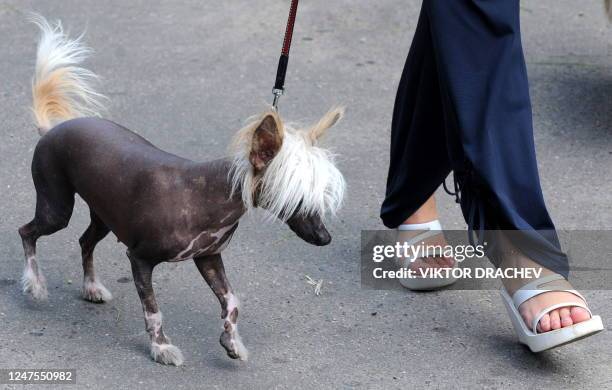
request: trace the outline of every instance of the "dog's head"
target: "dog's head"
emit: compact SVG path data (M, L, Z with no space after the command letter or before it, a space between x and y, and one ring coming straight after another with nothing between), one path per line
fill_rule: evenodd
M247 208L260 207L265 209L272 215L285 222L300 238L314 245L326 245L332 240L322 220L327 213L335 214L340 207L344 196L345 182L343 176L335 166L333 153L316 145L320 139L342 116L343 111L340 107L329 111L316 125L304 130L296 130L283 124L277 112L272 110L265 113L239 132L234 143L234 160L231 174L233 192L240 188L243 200Z

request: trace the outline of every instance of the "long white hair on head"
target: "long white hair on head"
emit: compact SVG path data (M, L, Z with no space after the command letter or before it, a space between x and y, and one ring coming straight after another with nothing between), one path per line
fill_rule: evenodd
M230 177L232 185L232 194L240 190L246 208L251 209L256 206L264 208L273 216L285 221L294 214L307 215L317 214L322 217L329 213L335 215L342 205L346 184L343 176L335 164L335 156L331 151L317 146L318 139L342 117L343 108L333 108L316 125L308 129L299 130L283 124L277 112L273 110L268 111L250 123L238 132L233 143L233 161ZM251 151L252 141L255 131L264 118L270 115L274 118L282 139L280 148L261 174L256 174L249 158Z

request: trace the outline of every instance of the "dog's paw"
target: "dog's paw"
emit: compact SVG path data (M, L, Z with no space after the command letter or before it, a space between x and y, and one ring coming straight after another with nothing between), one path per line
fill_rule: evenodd
M171 344L163 344L151 343L151 357L157 362L162 363L160 364L179 366L183 364L184 360L182 353L179 348Z
M26 267L23 274L21 282L22 282L22 289L24 293L29 295L33 300L38 301L45 301L48 297L48 293L45 279L41 272L35 273L30 267Z
M86 280L83 284L82 291L82 295L83 299L95 303L102 303L110 301L112 299L112 295L108 289L97 280Z
M244 345L237 331L229 332L226 331L221 334L220 341L221 344L225 349L229 357L233 359L238 359L242 361L248 361L248 350Z

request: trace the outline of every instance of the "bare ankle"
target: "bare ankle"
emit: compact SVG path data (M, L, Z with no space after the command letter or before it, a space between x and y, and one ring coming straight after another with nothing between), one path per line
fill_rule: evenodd
M402 224L414 224L425 223L433 221L438 219L439 217L437 210L436 203L434 196L431 196L423 205L408 218Z

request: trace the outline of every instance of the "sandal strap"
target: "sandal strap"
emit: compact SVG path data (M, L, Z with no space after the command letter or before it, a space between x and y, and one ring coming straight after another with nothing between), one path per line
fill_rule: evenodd
M442 231L442 227L439 220L435 220L430 222L413 224L403 224L398 226L396 230L403 231L427 230Z
M422 233L418 234L407 241L406 240L406 244L411 246L412 245L431 237L436 236L441 234L441 231L431 230L427 230Z
M586 305L586 300L584 296L574 289L550 288L541 287L548 283L562 280L566 280L562 275L556 274L552 274L535 280L523 286L514 293L512 297L513 303L517 309L518 309L521 304L534 297L547 292L565 292L570 293L580 298L585 303L567 302L552 305L540 311L538 315L533 318L532 325L532 330L534 334L537 334L537 325L544 315L556 309L564 307L581 307L588 311L589 315L592 316L590 309Z
M557 274L552 274L535 280L525 285L520 288L513 294L512 299L515 306L518 309L519 306L526 301L536 296L547 292L554 291L559 291L561 290L553 288L551 289L542 288L541 286L554 281L565 280L564 276ZM576 292L580 298L584 299L580 294Z
M532 331L534 334L538 334L537 329L537 325L544 315L556 309L564 307L580 307L584 309L588 312L591 317L593 316L591 311L585 304L572 302L561 303L552 305L544 309L535 317L532 323ZM553 290L556 291L560 291L569 292L574 294L578 296L584 300L583 296L574 290Z

